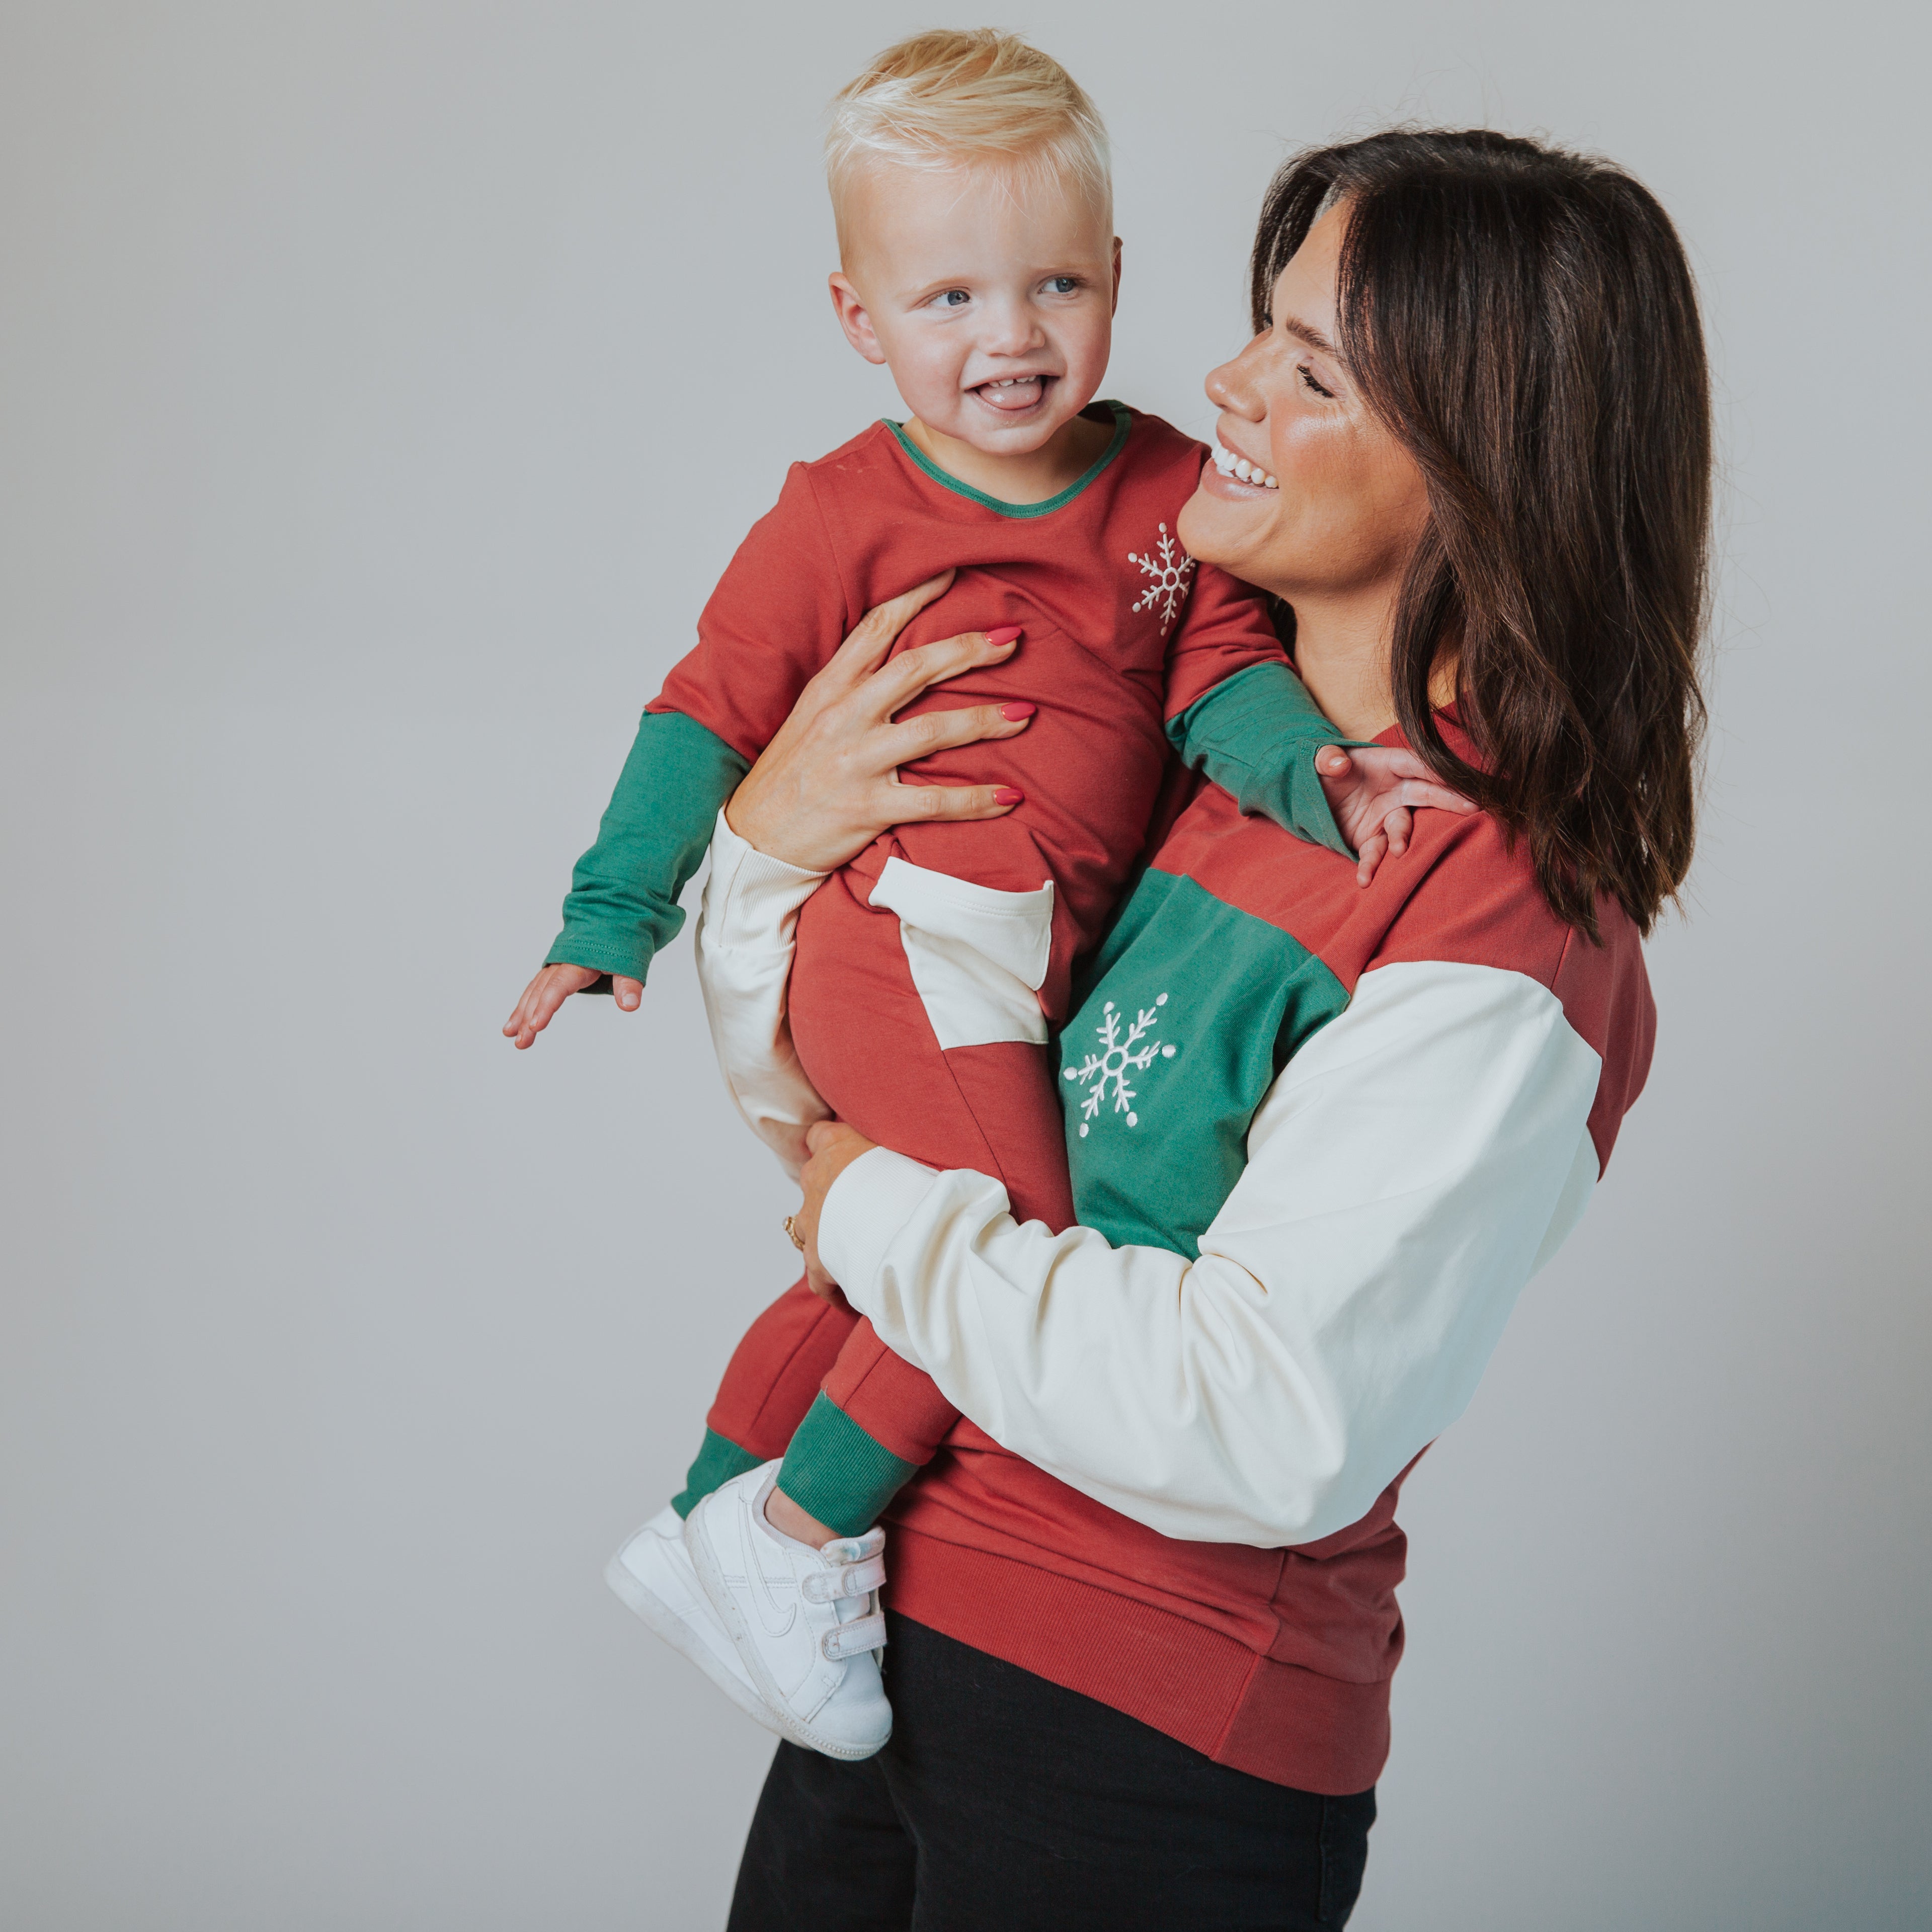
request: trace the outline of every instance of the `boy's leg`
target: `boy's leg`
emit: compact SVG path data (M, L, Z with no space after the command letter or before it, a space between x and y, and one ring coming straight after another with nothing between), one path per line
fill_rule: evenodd
M970 1168L1001 1180L1021 1220L1040 1219L1058 1232L1074 1221L1053 1054L1047 1046L1012 1040L941 1050L910 974L894 916L874 911L850 892L826 890L812 900L800 922L800 958L835 952L842 965L868 955L868 998L858 1024L850 1000L826 992L823 974L795 980L790 1016L802 1063L838 1115L870 1138L938 1168ZM950 1432L958 1414L926 1374L892 1352L862 1320L850 1334L786 1453L777 1484L785 1496L838 1536L860 1534Z
M871 1138L937 1167L970 1167L1002 1179L1018 1215L1060 1229L1074 1220L1059 1102L1048 1048L1018 1041L941 1050L907 964L896 915L869 906L870 878L850 872L830 879L802 913L790 1007L795 1040L808 1075L838 1116ZM681 1515L731 1477L785 1454L781 1486L802 1509L842 1534L857 1534L875 1520L878 1508L934 1453L958 1414L926 1376L895 1354L850 1310L820 1300L801 1280L759 1317L734 1352L709 1415L704 1442L674 1504ZM798 1454L786 1450L802 1430Z
M782 1455L858 1322L851 1311L819 1298L802 1276L756 1318L734 1352L707 1417L704 1442L672 1506L685 1516L699 1499L738 1474Z

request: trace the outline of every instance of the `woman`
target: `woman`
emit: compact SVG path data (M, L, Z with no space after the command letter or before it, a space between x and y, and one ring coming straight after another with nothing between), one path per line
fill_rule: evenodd
M1389 134L1301 157L1271 187L1253 254L1254 340L1208 381L1228 462L1207 470L1180 529L1186 549L1277 595L1292 617L1298 668L1327 716L1352 737L1406 742L1482 813L1426 815L1371 884L1208 787L1178 814L1095 962L1062 1049L1079 1228L1018 1225L992 1180L928 1171L837 1126L816 1128L799 1224L811 1264L970 1418L889 1518L894 1739L878 1759L845 1766L781 1746L746 1847L734 1926L1341 1925L1358 1892L1400 1638L1396 1495L1406 1468L1467 1402L1522 1285L1575 1225L1648 1066L1652 1013L1638 944L1689 863L1708 506L1708 379L1690 274L1666 217L1616 170L1490 134ZM791 904L902 812L889 779L905 748L886 719L915 688L974 661L977 639L907 654L879 672L876 628L815 684L728 808L730 833L794 875ZM782 1045L783 896L765 891L762 927L734 914L755 970L706 968L730 1034ZM1279 478L1278 490L1244 483L1238 458Z

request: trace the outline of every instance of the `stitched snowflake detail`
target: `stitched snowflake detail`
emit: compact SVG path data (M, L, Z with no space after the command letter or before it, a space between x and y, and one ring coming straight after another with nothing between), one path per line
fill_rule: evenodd
M1105 1004L1102 1021L1094 1028L1102 1045L1098 1052L1090 1051L1081 1066L1066 1068L1063 1078L1084 1084L1079 1136L1085 1138L1111 1092L1113 1114L1125 1114L1128 1128L1137 1126L1139 1117L1132 1106L1138 1090L1129 1082L1128 1074L1145 1071L1157 1058L1172 1058L1177 1050L1173 1044L1140 1043L1158 1023L1160 1008L1168 1004L1168 994L1160 994L1152 1007L1138 1011L1122 1038L1121 1028L1126 1016L1109 1000Z
M1157 525L1158 543L1147 555L1128 552L1128 560L1137 565L1150 581L1131 608L1135 611L1160 608L1160 633L1164 639L1178 617L1184 603L1196 566L1195 562L1168 533L1167 526L1162 521Z

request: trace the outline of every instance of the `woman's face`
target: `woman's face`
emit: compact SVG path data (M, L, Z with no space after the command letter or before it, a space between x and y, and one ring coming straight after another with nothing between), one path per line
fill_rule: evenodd
M1217 456L1180 515L1177 530L1187 552L1298 604L1317 599L1394 596L1428 515L1421 472L1402 445L1370 410L1336 352L1336 276L1348 214L1345 203L1324 214L1281 273L1273 292L1270 326L1207 380L1207 393L1219 407ZM1242 481L1232 466L1244 460L1253 481Z

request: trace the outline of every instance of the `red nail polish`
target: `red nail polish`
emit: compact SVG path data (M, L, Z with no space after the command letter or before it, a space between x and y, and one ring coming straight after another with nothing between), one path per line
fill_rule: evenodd
M1024 794L1019 790L1010 788L1002 788L994 790L994 802L1001 806L1016 806L1024 801Z
M1034 704L1024 701L1012 701L1001 705L999 708L1001 716L1010 722L1017 722L1033 716L1037 708Z
M986 640L989 645L1000 646L1019 638L1022 634L1022 627L1017 626L1006 626L989 631L986 634Z

